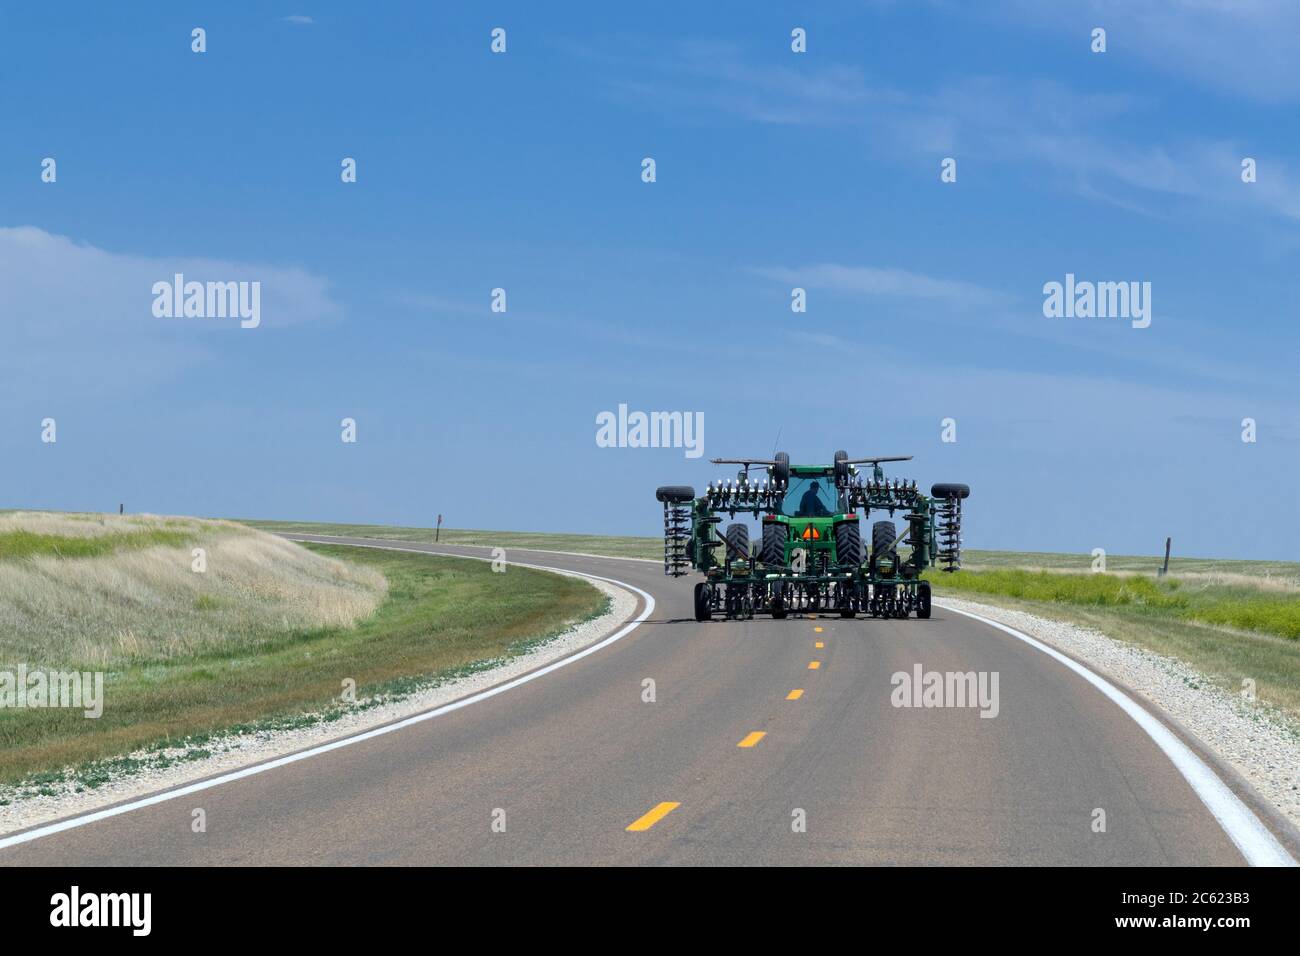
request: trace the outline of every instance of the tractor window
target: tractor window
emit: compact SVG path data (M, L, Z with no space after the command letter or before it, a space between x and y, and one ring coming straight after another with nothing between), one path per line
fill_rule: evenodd
M838 493L830 476L805 477L792 475L784 499L782 511L785 515L791 517L827 517L839 511Z

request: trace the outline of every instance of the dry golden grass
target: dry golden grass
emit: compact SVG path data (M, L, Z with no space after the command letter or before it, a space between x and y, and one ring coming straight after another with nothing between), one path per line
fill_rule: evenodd
M0 515L0 540L24 542L19 556L0 559L0 661L45 666L60 664L105 667L207 652L250 649L284 634L351 626L376 611L388 587L383 576L374 570L312 553L293 543L230 522L154 516L70 515L28 512ZM88 537L106 550L90 556L72 556ZM206 550L206 572L193 571L193 548Z
M89 538L120 534L128 534L163 529L198 531L202 526L232 528L238 526L228 521L203 521L199 519L138 514L128 515L26 511L0 513L0 537L15 532L75 538Z

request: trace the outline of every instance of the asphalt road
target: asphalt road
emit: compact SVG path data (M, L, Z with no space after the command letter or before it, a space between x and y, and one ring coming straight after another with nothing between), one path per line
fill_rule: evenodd
M1178 770L1140 727L1095 687L1050 657L1003 632L937 607L930 621L843 620L833 617L697 624L691 615L691 579L668 580L655 564L511 550L509 560L575 569L625 581L652 594L657 604L648 620L616 643L504 693L409 727L242 779L0 850L0 865L542 864L732 864L1239 865L1244 858ZM904 708L891 705L892 674L925 671L998 673L998 716L984 719L975 707ZM486 554L486 549L397 544L441 553ZM207 833L191 833L191 812L206 811ZM1093 832L1097 809L1105 813L1105 833ZM643 701L646 680L654 681L654 702Z

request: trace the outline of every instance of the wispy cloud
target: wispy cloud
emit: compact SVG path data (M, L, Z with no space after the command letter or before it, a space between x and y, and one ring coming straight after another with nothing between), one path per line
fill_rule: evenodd
M294 14L280 18L282 22L298 25L309 25L314 24L313 18L309 16L300 14Z
M255 337L292 324L341 318L343 310L331 297L327 280L299 268L187 256L152 257L115 253L31 226L0 227L0 313L5 319L0 331L0 380L15 394L106 385L135 385L170 379L211 355L223 333ZM177 272L197 281L260 281L262 329L241 331L238 322L155 318L152 311L154 282L170 282Z
M893 298L939 302L960 308L1005 305L1009 300L1004 294L964 281L934 277L893 267L852 266L835 263L818 263L797 267L763 267L752 270L755 274L793 286L828 291L848 296Z
M616 93L679 118L723 113L758 123L842 127L863 130L865 147L888 161L936 163L939 157L977 158L1006 167L1022 166L1033 177L1061 189L1147 215L1170 212L1169 199L1212 206L1222 201L1293 221L1300 220L1300 182L1285 159L1248 145L1196 135L1156 137L1142 132L1144 118L1160 105L1149 95L1078 92L1057 81L970 76L932 91L905 91L871 81L860 67L829 64L801 69L753 64L735 44L682 42L671 55L642 62L635 80L615 81ZM1242 157L1253 156L1268 173L1244 191L1239 175Z
M1202 86L1263 103L1285 103L1300 99L1300 57L1296 53L1296 37L1300 35L1300 5L1291 0L1082 0L1069 4L1044 3L1040 0L1006 0L985 10L1020 24L1048 27L1062 33L1067 31L1080 37L1081 44L1095 25L1107 29L1108 48L1121 55L1138 59L1167 74L1190 78Z

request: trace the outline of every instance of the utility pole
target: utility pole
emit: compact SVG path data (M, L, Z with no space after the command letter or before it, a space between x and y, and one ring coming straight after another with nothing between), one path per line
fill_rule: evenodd
M440 535L440 528L443 521L443 517L442 514L438 514L435 532L435 542L439 541Z
M1158 574L1158 576L1163 576L1167 575L1168 571L1171 547L1171 537L1167 537L1166 539L1164 560L1163 565Z

